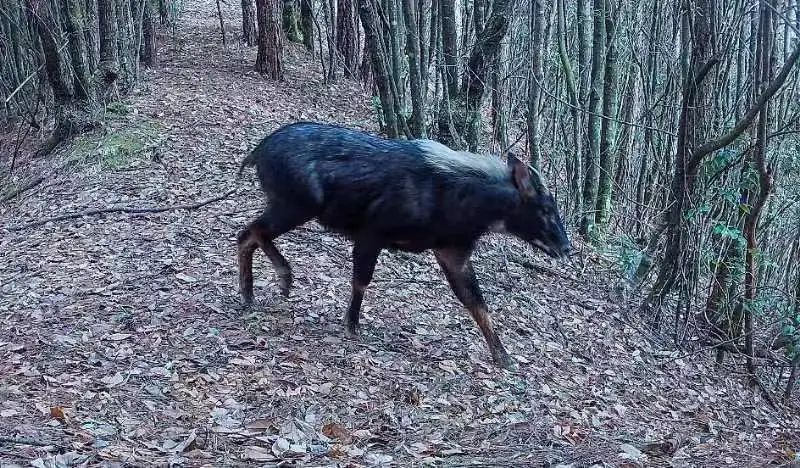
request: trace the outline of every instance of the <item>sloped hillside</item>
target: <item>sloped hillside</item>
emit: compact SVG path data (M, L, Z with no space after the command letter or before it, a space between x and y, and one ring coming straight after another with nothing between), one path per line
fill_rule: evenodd
M341 318L349 293L349 243L311 224L280 238L277 244L295 268L296 286L289 298L279 296L271 268L261 255L255 264L257 305L248 311L240 306L236 289L235 233L264 206L252 173L237 181L234 175L248 148L278 125L304 118L373 129L369 95L355 82L323 86L315 64L303 51L290 49L286 82L272 84L251 71L254 50L220 45L212 2L190 3L175 38L167 38L160 69L148 76L132 98L109 114L108 128L75 141L50 159L30 162L27 171L45 177L39 186L0 206L0 462L5 466L63 466L114 463L136 466L171 463L193 466L243 466L292 462L305 466L340 464L535 466L759 466L787 463L800 447L797 410L774 410L729 367L716 370L705 355L684 355L650 337L627 306L609 298L614 268L586 249L574 264L555 263L514 239L486 237L475 257L476 269L506 347L520 366L515 373L494 368L475 324L456 301L431 255L383 254L365 302L363 341L343 340ZM153 212L116 212L27 226L52 216L112 207L155 208L197 204L230 192L235 192L202 206Z

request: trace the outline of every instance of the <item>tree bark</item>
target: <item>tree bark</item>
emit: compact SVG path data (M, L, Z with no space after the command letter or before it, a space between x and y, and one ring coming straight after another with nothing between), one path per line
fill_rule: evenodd
M147 68L156 68L158 63L157 54L157 37L155 25L155 16L150 0L144 0L143 5L142 43L140 53L140 60Z
M395 111L394 100L391 88L387 56L382 52L382 39L376 21L377 15L371 0L358 0L359 13L365 34L365 46L368 51L375 84L378 89L384 123L384 130L389 138L397 138L399 134L399 129Z
M122 93L126 93L131 89L136 80L136 57L138 49L132 40L134 28L129 0L111 0L116 2L117 38L117 44L119 67L119 75L117 83Z
M543 0L531 0L530 23L531 37L529 55L530 64L527 106L527 133L530 150L530 162L537 170L540 166L541 155L540 130L541 123L540 111L542 96L543 72L543 52L545 47L544 34L544 28L546 11L543 5Z
M458 61L457 32L455 14L455 0L439 0L438 2L440 9L439 14L441 22L441 29L443 48L446 81L449 97L453 98L458 95L459 91L458 83L459 73Z
M252 46L257 44L257 36L256 17L255 6L252 0L241 0L242 16L242 38L244 43L248 46Z
M295 0L283 0L282 13L282 18L283 30L287 39L292 42L299 43L303 41L302 35L300 30L298 9Z
M116 5L114 0L98 0L99 44L100 61L99 66L99 78L106 88L116 81L119 75L119 63L117 45L117 39L118 33L116 15Z
M308 51L313 51L314 43L314 27L313 12L311 0L300 0L301 25L303 36L303 44Z
M258 50L255 70L261 74L273 80L283 80L283 64L282 60L283 36L280 19L282 6L282 0L256 0L256 6L258 22Z
M601 124L599 163L599 179L597 191L597 198L595 222L600 231L605 232L611 211L616 151L614 145L617 127L616 121L618 109L617 88L618 75L617 64L617 55L615 41L615 23L611 8L610 1L606 0L605 30L606 34L606 57L604 63L602 110L603 117Z
M605 0L594 0L591 76L591 85L589 93L589 114L587 118L588 146L584 159L584 178L582 199L584 206L580 227L580 234L587 238L594 236L594 223L596 216L597 195L599 179L600 145L602 130L602 120L599 116L602 111L603 81L605 46L606 39L605 28Z
M358 55L357 40L358 32L354 7L353 0L337 0L336 47L343 60L344 72L345 76L349 78L355 78L358 72Z
M423 138L425 134L425 107L421 67L421 56L417 15L415 8L415 0L403 0L403 8L407 36L406 43L406 52L408 59L412 106L412 112L409 126L412 133L415 138Z
M94 94L89 69L89 60L85 41L85 37L82 30L84 26L81 21L85 18L82 2L78 0L61 0L62 12L62 21L68 36L68 47L70 60L72 68L73 79L72 86L75 98L79 100L86 101L94 98Z
M756 140L749 164L758 174L758 185L748 190L747 200L751 207L745 218L743 233L747 243L745 254L745 298L747 303L744 309L745 344L747 371L755 378L754 347L754 325L753 308L757 295L757 276L755 255L758 249L757 233L760 216L772 190L773 183L771 171L767 169L766 160L767 131L769 118L769 103L767 102L760 108L756 129ZM772 0L760 0L759 25L758 33L757 74L753 89L759 89L764 84L769 82L771 78L773 26L772 28L772 9L768 3Z

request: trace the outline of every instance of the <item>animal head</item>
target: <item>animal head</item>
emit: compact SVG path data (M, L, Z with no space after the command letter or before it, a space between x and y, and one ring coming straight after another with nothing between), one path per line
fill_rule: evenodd
M505 227L508 232L526 241L554 258L565 258L571 253L571 245L559 213L556 201L546 188L538 171L523 162L513 153L508 153L508 167L510 171L512 181L520 196L520 203L512 213L505 219Z

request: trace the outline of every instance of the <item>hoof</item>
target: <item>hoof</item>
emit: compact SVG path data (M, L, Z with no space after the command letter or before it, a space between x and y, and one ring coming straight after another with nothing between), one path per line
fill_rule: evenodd
M281 276L279 280L279 287L281 294L285 297L289 296L292 284L292 278L289 274L289 276Z
M345 326L345 337L352 340L360 340L361 337L360 332L360 327L357 325L346 323Z
M504 351L501 352L493 353L493 360L496 365L504 369L512 371L517 369L518 367L515 361Z

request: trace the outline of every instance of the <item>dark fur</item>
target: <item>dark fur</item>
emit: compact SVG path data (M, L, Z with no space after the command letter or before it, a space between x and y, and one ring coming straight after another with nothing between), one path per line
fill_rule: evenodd
M272 242L274 238L311 219L316 219L326 228L344 234L354 241L354 288L347 320L349 330L355 333L363 291L370 280L379 251L386 248L415 252L434 249L456 293L470 310L485 308L469 264L469 255L477 240L493 226L502 222L510 234L536 244L552 256L564 256L570 247L554 201L535 176L514 157L507 168L486 172L465 166L445 167L426 155L426 149L411 141L383 139L366 133L331 125L301 122L284 126L265 138L243 162L240 171L255 164L261 186L269 201L268 210L239 235L240 265L245 299L252 299L252 274L247 278L249 265L240 264L252 261L252 250L260 246L278 268L284 292L288 294L291 278L290 268ZM488 316L475 318L491 331ZM505 354L495 335L496 345Z

